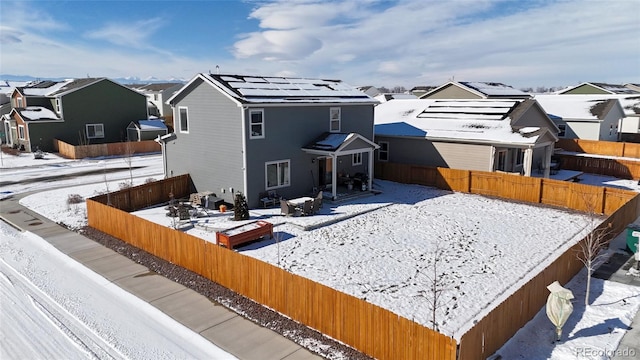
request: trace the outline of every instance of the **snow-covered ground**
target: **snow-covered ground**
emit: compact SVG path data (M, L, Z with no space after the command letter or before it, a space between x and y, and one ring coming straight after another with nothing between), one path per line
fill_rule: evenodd
M486 309L508 295L513 286L527 280L528 272L545 266L546 262L575 242L588 222L584 215L555 209L498 200L473 195L453 193L426 187L397 184L376 180L376 186L383 194L337 205L326 204L320 214L312 217L285 218L279 215L279 209L257 209L251 211L252 219L263 219L274 223L275 238L237 249L242 253L276 264L288 270L377 304L431 327L428 297L429 271L437 258L438 273L445 273L447 304L438 308L437 317L440 331L459 338ZM118 183L129 178L129 170L122 158L66 162L32 168L17 159L9 164L5 153L0 181L4 197L23 190L19 181L57 174L58 170L65 171L64 187L24 198L21 203L54 220L76 227L86 225L86 209L83 204L67 205L69 193L89 197L105 190L105 174L109 182ZM585 276L579 274L567 285L577 295L573 336L578 339L600 322L602 314L623 324L628 324L640 305L640 289L594 279L598 289L593 305L585 311L578 311ZM530 348L546 348L540 354L573 351L574 342L548 344L554 327L539 316L519 332L550 333L549 337L520 336ZM213 211L211 216L195 219L183 231L214 241L215 231L240 224L231 220L229 213L223 214ZM162 178L161 156L138 157L140 167L134 175L137 184L150 177ZM583 183L639 190L636 182L583 174ZM624 331L617 330L610 336L595 337L587 334L591 345L611 349L616 347ZM145 210L138 215L169 226L173 225L162 208ZM524 345L503 348L503 358L532 358ZM53 186L45 181L33 180L28 190L44 190ZM92 167L98 171L78 177L70 175ZM124 168L117 172L107 172L111 168ZM626 306L610 305L620 303L624 297ZM117 185L109 184L111 190L117 189Z

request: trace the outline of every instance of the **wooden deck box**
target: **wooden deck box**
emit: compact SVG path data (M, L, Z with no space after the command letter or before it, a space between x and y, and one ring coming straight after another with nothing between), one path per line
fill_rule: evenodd
M216 233L216 240L218 245L224 246L229 249L231 249L236 246L247 242L259 239L264 236L269 235L269 238L273 238L273 224L266 221L259 220L254 222L248 223Z

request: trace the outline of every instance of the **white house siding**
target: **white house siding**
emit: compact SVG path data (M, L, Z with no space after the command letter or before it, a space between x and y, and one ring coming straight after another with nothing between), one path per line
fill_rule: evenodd
M469 144L437 142L433 142L433 146L438 152L446 164L447 167L455 169L488 171L492 171L490 162L492 147L489 145Z
M207 84L198 80L191 85L192 89L187 98L177 98L174 110L174 126L177 139L166 144L168 175L172 176L190 173L197 191L211 191L228 202L233 203L233 196L230 189L243 191L244 186L243 167L243 157L241 144L242 134L241 108L233 101ZM189 134L180 133L178 107L186 106L188 110Z

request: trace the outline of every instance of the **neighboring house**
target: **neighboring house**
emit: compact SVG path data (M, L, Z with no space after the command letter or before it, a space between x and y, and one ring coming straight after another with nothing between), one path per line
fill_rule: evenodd
M418 100L392 100L375 107L375 141L380 147L377 154L379 161L383 161L470 170L511 172L530 176L536 174L548 177L552 152L556 141L558 129L537 102L531 99L498 99L460 100L416 99Z
M168 82L166 83L132 84L128 86L145 95L148 99L149 115L169 120L167 122L172 122L172 118L173 113L171 107L166 102L175 92L182 88L183 83Z
M523 99L530 98L531 94L526 93L522 91L501 83L489 82L449 82L428 92L420 97L422 99L498 99L502 98L517 99Z
M629 84L625 85L610 84L604 83L589 82L585 82L585 83L559 91L558 94L577 95L581 94L584 95L593 94L591 95L606 94L631 95L636 94L640 94L639 90L632 87L628 87Z
M606 95L536 95L535 98L545 110L549 116L556 124L560 130L559 137L564 138L609 141L618 141L622 119L625 117L625 113L617 97L606 98Z
M633 90L639 93L640 93L640 84L631 83L628 83L624 84L625 87Z
M127 141L134 141L153 140L168 133L168 129L163 120L161 119L150 119L146 120L140 120L132 121L127 128Z
M408 92L412 94L419 98L423 95L437 88L437 86L416 86L409 90L410 91Z
M28 81L12 81L2 80L0 83L0 120L3 124L0 137L0 144L8 143L8 139L11 133L11 130L8 126L9 114L12 110L11 99L11 94L16 87L28 85Z
M400 93L381 93L377 95L374 98L380 102L385 102L394 99L417 99L417 96L413 95L414 94Z
M311 194L313 190L325 189L334 197L338 196L338 175L369 174L367 188L370 189L373 172L373 154L377 147L373 141L373 109L377 101L360 91L337 80L210 74L199 73L168 100L174 110L175 136L164 142L167 176L174 176L189 173L197 191L212 191L228 202L233 202L233 194L239 191L244 194L250 207L260 206L260 193L274 191L288 199Z
M368 96L373 97L379 94L380 94L380 90L377 88L373 86L360 86L362 87L357 87L357 90L361 91L368 95Z
M85 78L59 82L43 81L17 88L13 91L11 99L13 109L5 121L5 129L9 130L9 143L27 151L34 151L38 149L45 151L54 151L53 139L58 139L74 145L117 142L125 140L127 125L135 119L147 119L146 97L141 94L106 78Z

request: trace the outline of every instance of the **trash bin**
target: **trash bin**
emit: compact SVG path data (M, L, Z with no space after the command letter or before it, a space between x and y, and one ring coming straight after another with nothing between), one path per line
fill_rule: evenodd
M638 250L638 237L633 235L634 232L638 232L638 235L640 235L640 225L635 224L631 224L627 226L627 234L626 239L627 247L635 254Z

